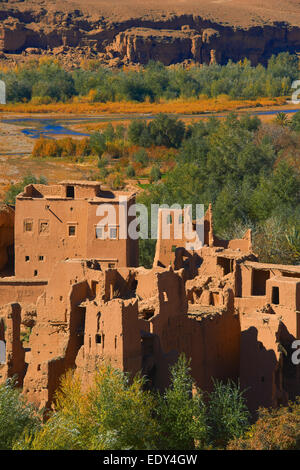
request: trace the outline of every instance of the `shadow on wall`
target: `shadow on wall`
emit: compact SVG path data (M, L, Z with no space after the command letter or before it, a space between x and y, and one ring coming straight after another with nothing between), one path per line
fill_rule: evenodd
M299 392L299 372L296 365L292 363L291 356L293 352L291 346L295 338L288 331L284 324L280 323L277 331L274 336L274 344L271 349L267 349L262 342L258 340L258 328L252 327L242 332L241 337L241 348L240 375L241 387L245 392L248 406L251 412L255 413L259 407L276 407L282 405L286 405L289 399L293 399ZM277 349L278 355L273 351Z

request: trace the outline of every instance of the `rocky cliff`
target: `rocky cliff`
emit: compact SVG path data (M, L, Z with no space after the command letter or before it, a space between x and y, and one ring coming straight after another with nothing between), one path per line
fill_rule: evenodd
M163 10L159 5L158 0L140 1L129 0L125 3L114 0L110 2L100 0L81 2L72 2L68 0L64 2L36 0L22 1L0 1L0 61L23 61L34 55L46 54L63 57L70 66L76 66L82 58L96 58L105 64L112 66L119 66L123 64L146 64L150 59L160 61L167 65L183 62L211 63L212 62L225 63L230 59L236 61L247 57L255 64L266 61L271 54L283 51L300 52L300 19L300 3L295 0L286 1L266 0L264 9L259 9L260 2L255 2L249 6L245 0L238 2L234 0L209 2L205 0L194 0L174 2L166 0Z

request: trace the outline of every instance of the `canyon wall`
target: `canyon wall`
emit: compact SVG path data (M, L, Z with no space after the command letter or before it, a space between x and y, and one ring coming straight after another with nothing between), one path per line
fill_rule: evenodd
M283 51L296 52L300 51L300 27L290 22L259 21L242 26L233 22L227 24L202 17L200 7L199 14L174 13L167 15L159 14L155 15L145 14L141 16L135 15L120 15L115 18L111 15L103 15L100 8L92 13L65 4L61 6L55 2L40 2L36 0L27 2L0 2L0 60L22 61L27 57L43 54L67 56L70 66L76 66L82 58L96 58L106 65L117 66L132 64L145 64L150 60L160 61L166 65L170 65L183 62L204 63L208 64L214 62L225 63L230 59L237 61L247 56L254 65L260 62L264 63L272 54Z

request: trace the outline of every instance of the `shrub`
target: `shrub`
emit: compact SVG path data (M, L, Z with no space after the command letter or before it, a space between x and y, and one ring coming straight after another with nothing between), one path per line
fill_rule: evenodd
M88 450L92 449L105 450L151 449L155 448L154 443L157 438L157 424L153 418L154 400L150 393L143 390L144 382L143 378L137 377L130 381L129 376L107 365L101 365L90 388L85 393L81 389L81 379L70 372L62 379L61 387L56 396L56 407L55 411L41 429L30 436L26 432L16 448L20 449L45 450Z
M133 161L134 161L141 164L143 168L146 167L149 161L149 157L147 152L144 148L140 149L132 155L132 157Z
M249 426L249 420L250 416L243 393L240 389L239 385L231 381L224 383L218 381L214 381L214 389L209 395L207 415L207 421L209 429L209 442L215 447L220 448L218 447L224 448L231 439L240 437L245 433Z
M300 450L300 398L297 398L295 402L286 407L281 407L277 409L260 409L258 420L251 427L247 433L243 436L230 442L227 449L234 450Z
M150 174L150 181L152 182L156 182L160 180L162 175L161 174L160 169L158 165L154 165L151 169Z
M0 385L0 450L6 450L11 449L15 441L20 438L23 433L27 429L33 432L39 429L40 423L40 418L37 412L32 405L28 404L21 395L19 390L16 387L16 381L12 379L8 379L5 383Z
M130 165L127 167L126 174L129 178L131 178L135 176L135 171L132 165Z
M201 447L206 440L207 436L206 418L205 415L206 409L199 389L192 395L193 385L193 381L190 374L190 366L184 355L181 355L177 363L170 369L171 373L171 385L159 399L157 410L158 419L160 426L160 432L159 447L162 449L170 449L174 450L191 449L195 449L195 441Z

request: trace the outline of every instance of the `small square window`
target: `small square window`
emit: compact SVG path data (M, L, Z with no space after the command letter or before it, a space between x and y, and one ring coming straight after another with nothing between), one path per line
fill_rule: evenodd
M76 226L74 225L70 225L68 229L69 236L75 236L76 234Z
M37 276L38 275L38 271L36 270L34 270L34 276Z
M110 239L117 239L117 228L115 227L111 228L110 229Z
M39 256L39 261L44 261L44 256L42 255Z
M25 219L24 222L24 231L27 232L32 232L33 230L33 220L29 219Z
M25 260L27 263L30 259L30 258L27 254L27 256L25 256Z
M39 226L39 232L40 234L44 234L49 233L49 222L46 220L42 221L40 221Z

